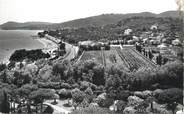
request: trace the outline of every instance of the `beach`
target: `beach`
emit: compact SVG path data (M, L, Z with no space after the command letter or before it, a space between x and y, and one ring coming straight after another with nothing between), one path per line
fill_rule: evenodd
M58 45L54 42L46 38L37 38L36 40L43 44L44 46L43 50L53 50L58 48Z

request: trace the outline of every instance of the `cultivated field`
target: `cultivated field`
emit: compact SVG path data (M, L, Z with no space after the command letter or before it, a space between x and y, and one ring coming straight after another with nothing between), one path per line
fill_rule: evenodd
M151 69L156 68L156 66L153 62L146 58L141 54L138 52L133 48L122 48L124 49L117 48L113 47L115 48L111 48L111 50L107 50L91 51L85 51L82 55L79 61L82 62L86 61L87 60L92 60L96 61L101 64L105 66L106 67L114 65L121 65L125 70L129 70L131 71L150 67Z

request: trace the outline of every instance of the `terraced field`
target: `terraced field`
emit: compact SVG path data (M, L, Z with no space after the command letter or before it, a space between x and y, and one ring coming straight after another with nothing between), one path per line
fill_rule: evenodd
M120 65L125 69L131 71L150 67L149 68L153 69L157 67L153 62L146 58L141 54L138 52L133 48L122 48L124 49L116 48L112 48L111 50L107 50L91 51L85 51L82 55L79 61L82 62L86 61L87 60L94 60L98 62L106 67L114 65Z

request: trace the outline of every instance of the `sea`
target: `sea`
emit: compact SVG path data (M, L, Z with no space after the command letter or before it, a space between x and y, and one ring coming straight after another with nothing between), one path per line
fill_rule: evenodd
M8 61L9 59L9 58L14 51L20 49L25 49L29 50L34 49L40 49L44 47L44 45L33 37L34 36L36 36L39 31L42 31L40 30L0 30L0 63L2 63L3 61L3 63Z

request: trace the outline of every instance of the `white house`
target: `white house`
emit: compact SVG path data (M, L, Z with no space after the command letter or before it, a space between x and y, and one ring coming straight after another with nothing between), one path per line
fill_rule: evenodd
M127 29L124 31L124 35L128 35L134 31L131 29Z
M157 30L158 29L158 25L155 24L151 26L150 29L153 30Z
M180 40L178 39L174 39L176 40L172 40L172 45L175 45L176 46L181 44Z

